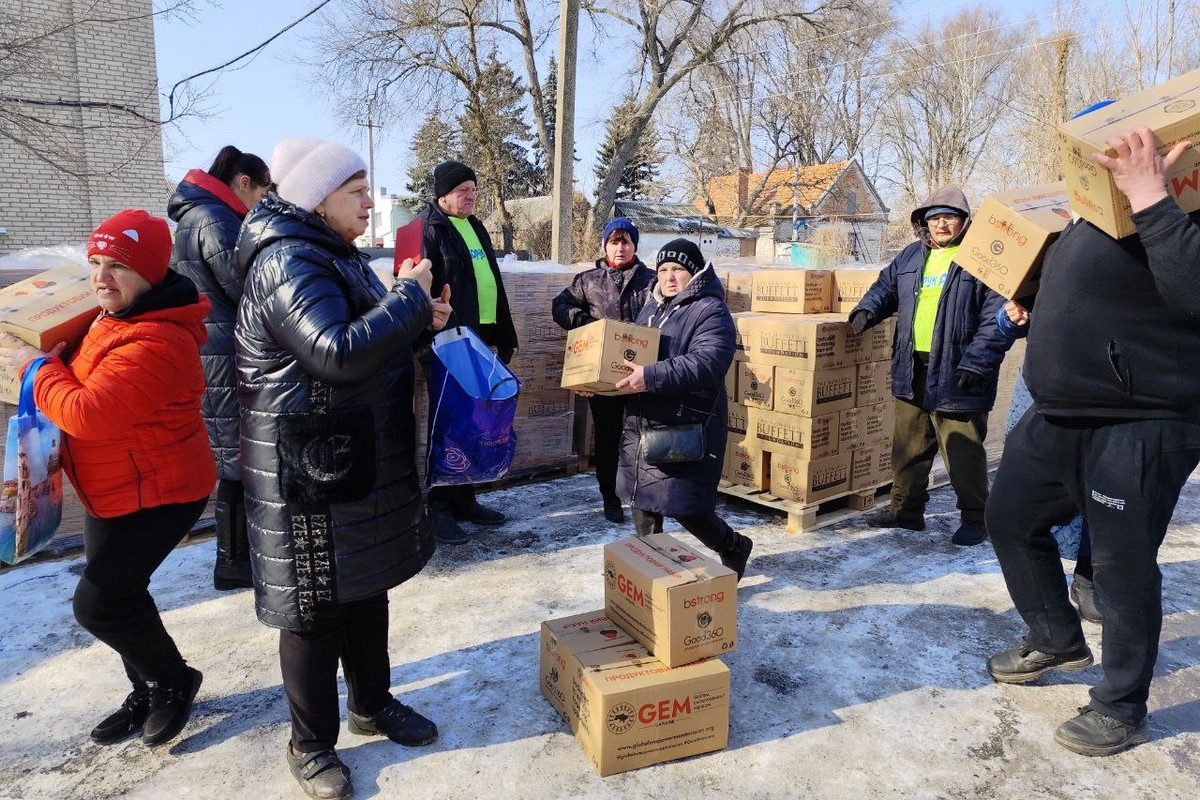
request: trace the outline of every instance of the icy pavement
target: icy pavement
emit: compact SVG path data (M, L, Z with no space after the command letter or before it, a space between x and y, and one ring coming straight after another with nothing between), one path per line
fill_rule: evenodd
M440 550L424 573L390 594L394 692L438 723L442 737L431 748L403 749L386 740L343 734L338 749L353 772L357 798L702 798L1194 798L1200 795L1200 484L1188 484L1162 552L1166 615L1151 708L1152 742L1116 757L1090 760L1054 745L1053 729L1084 703L1099 666L1021 687L994 684L983 669L986 657L1022 633L989 545L959 549L948 542L958 520L949 488L935 491L929 531L877 530L854 521L802 535L788 535L781 518L742 504L724 506L722 514L757 542L748 574L741 586L739 649L725 659L733 671L730 743L728 750L600 779L537 688L538 626L542 620L602 607L602 544L633 531L605 523L591 474L491 492L486 498L517 520L500 529L477 528L473 544ZM177 741L152 751L135 738L106 748L90 742L89 729L118 705L128 690L116 656L73 623L70 603L79 561L43 563L0 574L5 619L0 628L0 775L0 796L16 798L303 798L283 762L288 725L277 665L277 634L255 621L251 592L217 593L211 589L212 542L178 548L155 577L153 591L183 654L206 675L190 723ZM1084 623L1094 649L1099 645L1099 627Z

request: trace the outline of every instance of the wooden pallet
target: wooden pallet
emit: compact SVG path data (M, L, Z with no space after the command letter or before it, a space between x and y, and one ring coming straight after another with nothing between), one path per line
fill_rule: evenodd
M788 533L805 533L860 514L875 507L879 493L891 487L889 483L866 489L843 493L814 504L805 504L776 497L767 491L757 491L750 487L735 484L722 480L717 487L720 492L730 497L786 514Z

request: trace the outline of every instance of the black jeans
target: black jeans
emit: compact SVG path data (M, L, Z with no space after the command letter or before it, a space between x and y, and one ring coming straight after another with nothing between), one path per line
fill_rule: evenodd
M1029 644L1045 653L1065 653L1085 644L1079 617L1071 605L1059 555L1050 527L1081 508L1088 524L1095 591L1103 610L1103 680L1091 690L1091 708L1126 723L1139 723L1144 717L1162 623L1161 576L1156 557L1183 485L1200 458L1200 425L1183 420L1088 420L1044 417L1031 408L1010 433L987 507L987 526L1011 596L1029 630Z
M120 655L127 675L136 687L149 681L166 686L186 685L188 681L185 661L164 626L148 587L153 573L191 529L208 503L207 497L191 502L158 506L118 517L104 519L87 516L84 525L84 547L86 566L73 598L74 615L79 624Z
M672 517L707 547L720 555L730 552L738 542L739 534L714 512L710 511L704 514L688 515ZM635 531L639 537L655 533L662 533L664 516L660 513L646 511L633 507L632 512Z
M615 487L619 461L619 454L624 425L626 398L622 396L607 396L595 395L587 399L593 419L595 450L595 465L597 481L601 494L605 501L619 501Z
M392 698L390 691L390 663L388 651L388 597L384 593L361 600L318 606L315 623L306 631L280 630L279 648L282 676L292 718L291 744L297 752L312 752L335 748L340 725L337 679L337 663L341 662L347 688L347 708L361 716L372 716L383 710Z

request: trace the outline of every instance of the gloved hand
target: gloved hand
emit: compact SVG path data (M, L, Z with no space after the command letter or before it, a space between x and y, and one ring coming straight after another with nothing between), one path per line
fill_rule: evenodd
M872 313L864 309L858 309L852 313L849 319L850 329L853 334L858 335L868 328L874 325L877 321Z
M502 345L497 347L497 357L502 363L506 365L510 363L516 350L510 346Z
M955 372L955 379L957 387L961 392L970 394L979 392L983 389L985 382L984 377L972 371L959 367Z

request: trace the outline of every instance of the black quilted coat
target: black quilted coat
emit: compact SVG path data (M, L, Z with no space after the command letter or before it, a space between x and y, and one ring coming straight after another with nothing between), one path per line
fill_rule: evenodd
M660 360L645 367L646 392L629 395L616 490L633 507L670 516L701 514L714 510L724 457L728 422L724 378L735 357L735 330L720 281L710 264L696 275L676 297L668 301L657 284L636 322L661 328ZM642 417L665 423L705 422L706 457L700 462L657 467L645 463L641 457L639 424Z
M238 452L238 413L234 356L234 324L238 302L242 294L241 281L235 273L233 254L243 216L218 197L184 178L168 203L168 216L178 224L170 266L192 280L213 307L205 321L208 337L200 349L206 387L201 407L220 480L241 480Z
M571 282L552 302L552 317L560 327L569 330L580 327L602 318L617 319L629 322L635 321L650 295L656 280L656 273L636 258L633 265L622 270L609 267L604 259L598 259L594 268L578 273Z
M417 574L432 555L435 543L424 520L416 466L412 344L431 321L431 305L416 282L402 279L387 291L355 248L341 239L317 217L271 194L250 211L236 247L237 266L248 273L235 327L241 420L241 452L257 609L260 620L271 626L295 630L307 627L317 603L350 601L377 595Z

